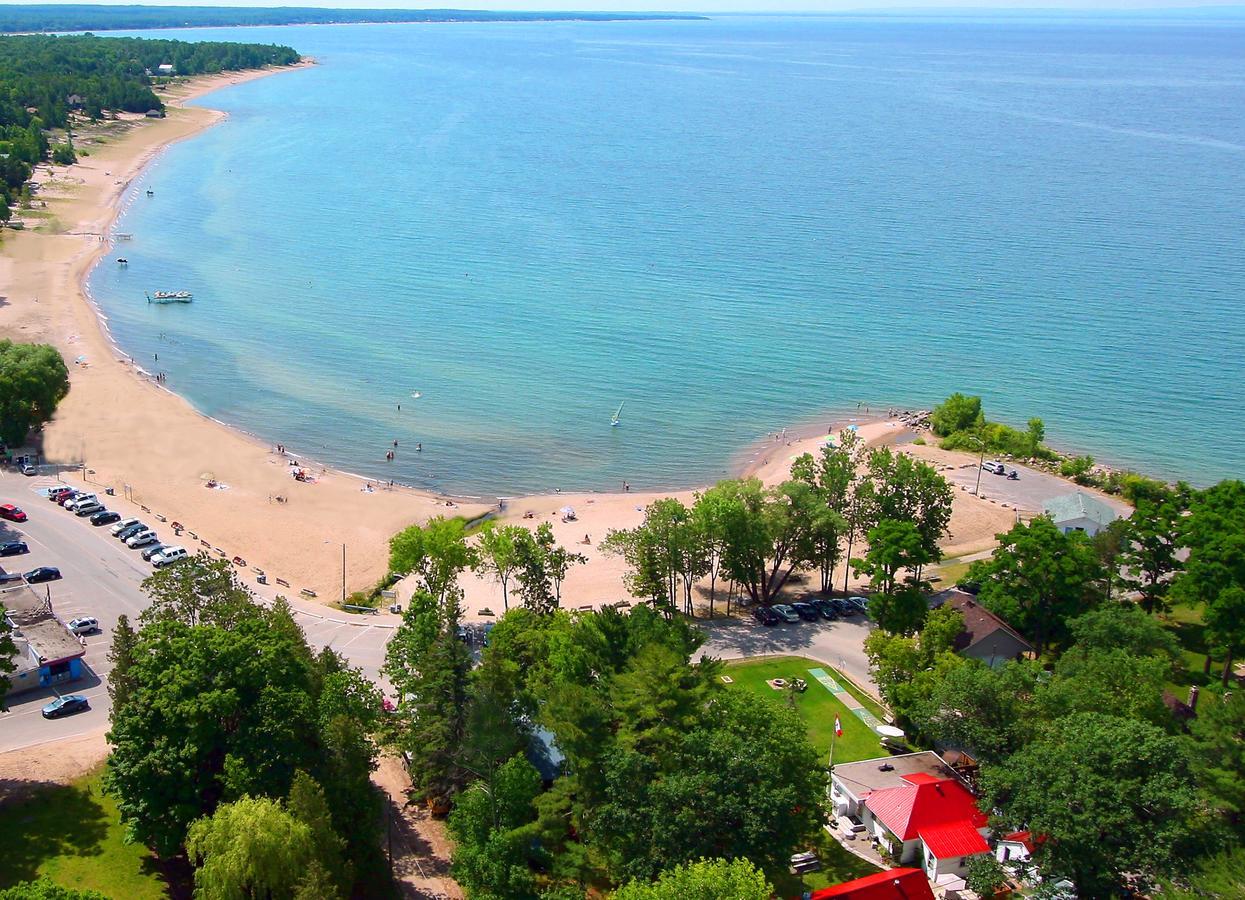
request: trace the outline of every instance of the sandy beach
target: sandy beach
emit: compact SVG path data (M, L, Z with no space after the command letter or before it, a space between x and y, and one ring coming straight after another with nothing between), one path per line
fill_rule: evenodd
M186 546L209 546L245 560L248 581L259 568L269 574L269 590L291 594L308 587L322 599L337 599L341 589L341 544L348 546L347 587L352 591L373 585L386 571L387 540L396 530L439 514L479 516L497 507L448 500L405 488L367 490L363 479L306 462L311 481L294 480L292 464L271 446L202 415L129 360L111 342L83 288L88 270L108 247L105 237L130 181L169 144L192 136L225 118L223 113L182 104L220 87L285 71L275 69L195 79L167 91L168 118L131 121L121 134L89 147L90 155L71 167L41 168L35 177L52 218L38 229L6 234L0 267L0 337L55 344L70 366L71 391L44 433L44 458L65 468L64 480L115 489L118 510L134 505L187 527ZM609 529L635 526L646 503L667 495L691 501L695 489L680 491L566 492L508 500L500 518L529 525L551 520L558 540L588 557L588 564L574 569L563 588L567 606L596 605L626 598L621 560L604 557L596 547ZM1010 526L1016 512L958 493L946 549L950 556L988 546L993 534ZM826 437L824 427L814 436L775 435L740 456L739 468L771 484L785 479L794 456L817 449ZM501 592L497 584L468 575L464 579L470 616L485 608L501 613ZM893 442L904 433L899 422L861 419L860 432L872 444ZM560 509L574 507L577 521L563 523Z

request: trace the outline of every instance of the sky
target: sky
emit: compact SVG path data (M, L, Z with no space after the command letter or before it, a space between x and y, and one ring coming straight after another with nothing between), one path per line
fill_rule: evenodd
M1228 7L1241 8L1242 0L429 0L410 2L399 0L179 0L165 3L146 0L145 5L171 6L190 5L235 7L242 6L288 6L342 8L444 8L486 10L595 11L676 11L706 13L719 12L834 12L897 9L937 9L944 8L994 10L1037 9L1158 9ZM41 0L54 6L81 2L92 2L110 5L141 3L145 0ZM0 5L11 5L12 0L0 0Z

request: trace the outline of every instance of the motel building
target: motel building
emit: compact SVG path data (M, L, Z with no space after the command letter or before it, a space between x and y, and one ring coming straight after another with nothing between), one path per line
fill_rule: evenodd
M83 676L85 647L52 610L50 591L41 594L25 583L0 591L0 601L12 630L10 634L18 651L12 660L17 668L8 675L10 684L9 695L75 681Z

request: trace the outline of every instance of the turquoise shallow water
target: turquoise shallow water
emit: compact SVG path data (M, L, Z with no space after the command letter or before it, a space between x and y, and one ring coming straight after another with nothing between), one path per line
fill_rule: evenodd
M201 102L230 112L227 123L169 150L139 182L120 224L129 268L100 265L90 283L121 346L169 375L169 384L207 413L351 471L467 493L694 483L720 476L739 448L766 431L868 403L927 406L955 388L984 394L990 415L1017 423L1041 414L1052 442L1201 484L1244 473L1239 399L1245 380L1245 23L735 18L706 22L369 26L193 31L173 36L285 42L319 58L320 66L216 92ZM148 306L144 290L192 289L191 306ZM609 415L625 399L622 428L609 428Z

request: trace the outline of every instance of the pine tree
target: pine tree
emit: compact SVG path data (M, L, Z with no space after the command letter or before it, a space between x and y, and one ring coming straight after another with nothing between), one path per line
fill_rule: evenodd
M118 619L108 657L111 667L108 678L108 692L111 699L111 716L114 721L119 711L132 696L137 686L131 671L135 659L134 655L138 637L125 614L121 614Z

